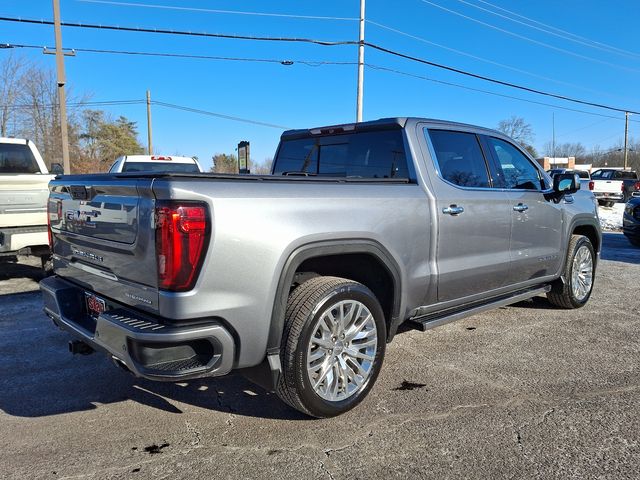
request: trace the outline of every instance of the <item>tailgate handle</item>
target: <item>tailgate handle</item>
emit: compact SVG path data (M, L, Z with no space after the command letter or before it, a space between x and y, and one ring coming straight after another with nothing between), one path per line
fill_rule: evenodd
M105 278L116 281L119 279L115 274L107 272L91 266L74 261L70 262L69 261L69 265L77 269Z

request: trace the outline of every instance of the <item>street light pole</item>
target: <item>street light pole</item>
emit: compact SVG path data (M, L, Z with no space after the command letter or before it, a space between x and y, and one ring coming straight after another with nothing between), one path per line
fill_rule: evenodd
M70 174L70 165L68 139L68 131L66 109L66 100L65 83L66 85L64 62L64 53L62 47L62 38L59 0L53 0L54 25L55 39L55 49L57 72L57 79L58 95L60 115L61 139L63 162L63 169L65 174Z
M360 0L359 36L358 59L358 69L357 92L357 105L356 122L361 122L363 114L363 102L364 72L364 39L365 17L365 0Z

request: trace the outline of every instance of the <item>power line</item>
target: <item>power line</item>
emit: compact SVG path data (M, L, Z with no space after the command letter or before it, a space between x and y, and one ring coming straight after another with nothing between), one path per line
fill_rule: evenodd
M394 28L371 20L367 20L367 23L371 24L380 28L385 29L415 40L470 58L507 69L530 76L544 80L598 94L603 94L608 95L607 93L597 91L574 84L531 72L495 61L481 57L434 42L426 39Z
M614 111L634 113L640 114L640 113L629 109L619 108L593 102L577 99L524 86L512 83L477 74L457 68L433 62L417 57L391 50L365 41L365 45L376 50L392 55L456 73L488 82L537 94L571 102Z
M567 135L593 127L601 124L610 121L610 119L606 118L605 119L597 121L597 122L586 125L560 134L556 134L556 138L561 137L567 136Z
M129 2L122 2L102 0L76 0L83 3L103 4L108 5L137 7L184 11L189 11L205 13L214 13L252 16L275 17L300 19L323 20L354 21L358 21L358 18L348 17L322 16L317 16L290 14L285 14L258 12L238 11L202 8L190 7L183 7L166 5L148 4Z
M241 122L255 125L268 127L283 130L287 130L292 127L283 126L269 123L238 117L217 113L199 109L158 101L152 101L153 104L160 106L184 111L194 113Z
M145 100L115 100L111 101L90 101L72 102L68 102L66 106L73 107L103 106L135 105L145 103ZM34 104L1 104L0 108L17 109L30 109L34 108ZM57 104L41 104L37 107L50 108L57 108L60 106Z
M440 80L387 67L371 64L366 64L367 67L376 70L384 71L401 75L415 78L435 83L481 93L538 105L579 113L600 117L608 119L622 120L623 118L610 115L572 108L524 98L477 88L467 86L452 82ZM630 120L636 122L640 121Z
M164 57L208 60L235 61L279 64L287 66L298 63L314 67L324 65L356 65L357 62L315 60L279 59L240 57L232 57L186 54L162 52L153 52L105 49L83 48L75 48L67 47L66 50L83 53L116 54L138 56ZM37 49L48 48L43 46L25 44L0 44L0 48L26 48Z
M381 52L466 76L496 84L570 102L614 111L640 114L640 112L629 109L614 107L603 104L583 100L548 92L470 72L457 68L441 64L399 52L367 42L362 43ZM326 46L359 44L359 42L350 41L330 42L320 40L282 37L278 38L272 37L259 37L223 34L201 33L154 29L145 29L104 25L94 25L62 22L62 25L84 28L92 28L165 34L180 35L208 36L218 38L228 38L250 40L259 40L315 43ZM16 18L8 17L0 17L0 21L8 21L49 25L54 23L50 21Z
M151 28L129 27L124 27L112 25L103 25L67 22L61 22L61 26L92 29L116 31L122 31L142 33L168 34L173 35L215 38L278 42L311 43L326 46L351 45L358 45L357 41L332 41L304 38L280 37L270 37L243 35L227 34L203 32L194 32ZM53 25L55 22L41 19L28 19L12 17L0 17L0 21L45 25Z
M525 16L483 0L476 0L479 2L510 14L516 17L522 18L532 23L536 24L577 39L583 40L583 41L604 47L610 50L624 55L636 57L640 57L640 54L604 43L593 40L567 31Z
M428 4L444 11L490 28L537 45L576 57L616 68L629 71L636 73L640 73L640 70L635 69L612 63L577 53L573 51L554 46L505 29L496 26L482 21L472 17L439 5L428 0L421 0L423 3Z
M461 3L499 17L524 26L576 43L603 51L609 52L613 49L597 45L593 45L591 41L586 41L563 34L555 32L547 28L544 28L521 21L483 7L471 3L465 0L455 0ZM614 52L620 54L622 53ZM625 54L623 55L630 56Z

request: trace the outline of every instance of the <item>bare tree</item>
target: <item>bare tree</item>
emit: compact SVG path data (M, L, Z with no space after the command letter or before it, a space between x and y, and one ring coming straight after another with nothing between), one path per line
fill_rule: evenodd
M524 118L513 115L509 119L501 120L498 124L497 129L506 135L512 138L524 148L528 150L533 156L537 155L535 148L531 145L535 137L531 125L524 120Z
M270 157L265 159L262 163L255 163L251 169L251 174L262 175L267 175L271 173L272 164L274 159Z
M18 57L10 54L0 66L0 136L5 137L16 132L9 129L10 123L12 120L15 127L19 113L20 105L18 105L22 92L22 86L26 72L29 68L29 62L23 57Z
M563 143L555 144L555 148L551 141L544 144L544 152L546 156L565 157L569 157L584 158L587 153L586 148L579 142L567 142Z

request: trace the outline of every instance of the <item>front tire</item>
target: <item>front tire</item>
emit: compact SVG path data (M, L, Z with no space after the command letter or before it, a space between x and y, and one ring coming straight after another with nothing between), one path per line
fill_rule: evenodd
M386 326L383 312L376 297L365 285L349 280L336 277L316 277L301 284L290 294L287 305L281 355L282 372L277 388L277 393L282 400L294 408L308 415L320 418L333 417L352 409L364 399L375 383L384 358L386 342Z
M563 276L564 280L560 279L555 281L551 291L546 294L550 303L558 307L568 309L580 308L586 304L589 299L593 289L596 261L595 251L588 237L581 235L572 235L568 247Z

